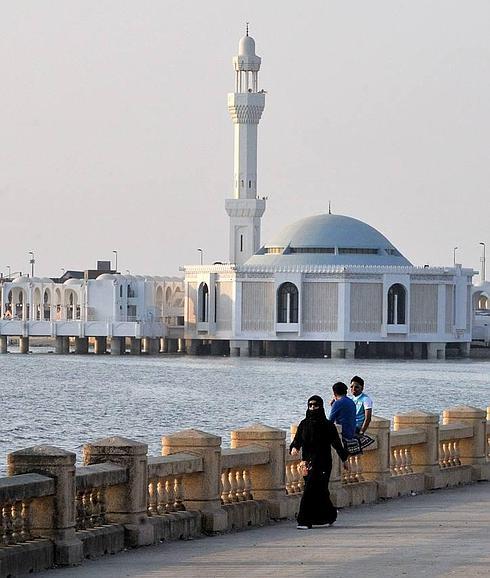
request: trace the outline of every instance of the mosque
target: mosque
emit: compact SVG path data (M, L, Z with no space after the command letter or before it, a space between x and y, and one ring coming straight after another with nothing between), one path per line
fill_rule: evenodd
M266 199L258 194L257 177L257 130L265 105L265 91L259 89L260 57L256 55L254 39L247 33L239 42L238 55L233 58L235 80L233 93L228 94L228 107L234 127L234 171L233 196L224 202L229 219L229 264L184 266L184 335L188 352L240 355L310 355L342 358L387 356L412 358L444 359L448 350L457 350L460 355L468 355L472 334L472 278L476 271L458 265L451 267L415 267L385 236L368 224L354 218L330 213L310 216L291 224L261 245L261 221L266 208Z

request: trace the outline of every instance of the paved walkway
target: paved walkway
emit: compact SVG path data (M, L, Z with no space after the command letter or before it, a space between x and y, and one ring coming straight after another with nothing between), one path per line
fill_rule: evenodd
M299 532L293 522L282 522L269 526L231 534L188 541L167 543L157 546L124 552L94 561L86 561L81 567L48 571L37 575L43 578L152 578L159 577L178 578L187 577L210 578L320 577L359 578L403 576L460 577L490 576L490 482L387 501L379 504L341 510L336 526Z

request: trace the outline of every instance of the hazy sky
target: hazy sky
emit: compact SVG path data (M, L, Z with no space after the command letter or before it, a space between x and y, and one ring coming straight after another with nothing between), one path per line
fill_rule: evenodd
M261 85L268 93L259 132L259 194L269 198L262 229L263 242L285 224L308 215L327 211L329 198L334 212L356 217L381 230L414 264L451 265L455 245L459 263L479 269L480 241L490 242L490 2L486 0L348 0L291 1L75 0L0 0L0 121L1 271L28 271L28 251L35 250L37 275L59 275L61 268L91 269L97 259L110 259L117 249L121 272L177 275L179 265L198 262L197 247L204 248L206 262L228 259L228 223L223 200L232 193L233 129L225 98L233 86L232 60L248 19L262 63Z

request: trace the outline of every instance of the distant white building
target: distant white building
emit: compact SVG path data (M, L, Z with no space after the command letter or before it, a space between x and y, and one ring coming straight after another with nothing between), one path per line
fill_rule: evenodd
M136 276L104 273L93 279L69 279L62 283L56 283L53 279L24 276L3 283L1 295L1 319L25 321L100 321L109 322L160 321L172 324L177 324L176 318L182 316L183 300L183 285L180 278Z
M207 351L237 355L322 355L338 357L369 356L385 356L419 358L444 358L448 347L457 348L462 355L468 354L472 331L472 278L475 272L461 267L415 267L376 229L352 217L330 214L315 215L290 224L263 246L260 241L261 220L267 202L257 194L257 129L265 103L265 93L259 89L258 75L261 61L255 53L255 42L248 34L240 40L238 56L233 59L235 74L235 92L228 96L228 107L234 124L235 140L233 198L226 200L225 208L230 218L230 263L208 266L185 266L185 335L188 352Z
M182 338L184 293L182 279L171 277L151 277L103 273L94 278L70 278L61 283L49 278L22 276L12 280L2 280L0 287L0 353L7 353L7 337L19 336L21 352L26 353L29 349L29 337L56 337L56 350L61 353L69 350L69 337L75 338L75 352L84 353L88 350L88 337L96 337L96 352L104 353L109 339L111 353L124 354L126 337L132 338L131 350L136 353L140 351L142 339L151 340L145 345L154 353L163 350L177 351L177 341ZM159 342L163 339L172 343Z
M473 321L473 339L476 341L481 343L486 346L490 346L490 282L483 280L479 284L474 286L472 291L473 299L474 320ZM486 263L482 262L482 267L484 267Z

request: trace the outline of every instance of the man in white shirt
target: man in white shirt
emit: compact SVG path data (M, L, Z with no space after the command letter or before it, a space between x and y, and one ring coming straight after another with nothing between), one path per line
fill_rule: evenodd
M351 380L350 387L352 398L356 406L356 432L363 434L367 429L371 421L373 404L372 400L368 395L363 392L364 388L364 380L358 376L354 376Z

